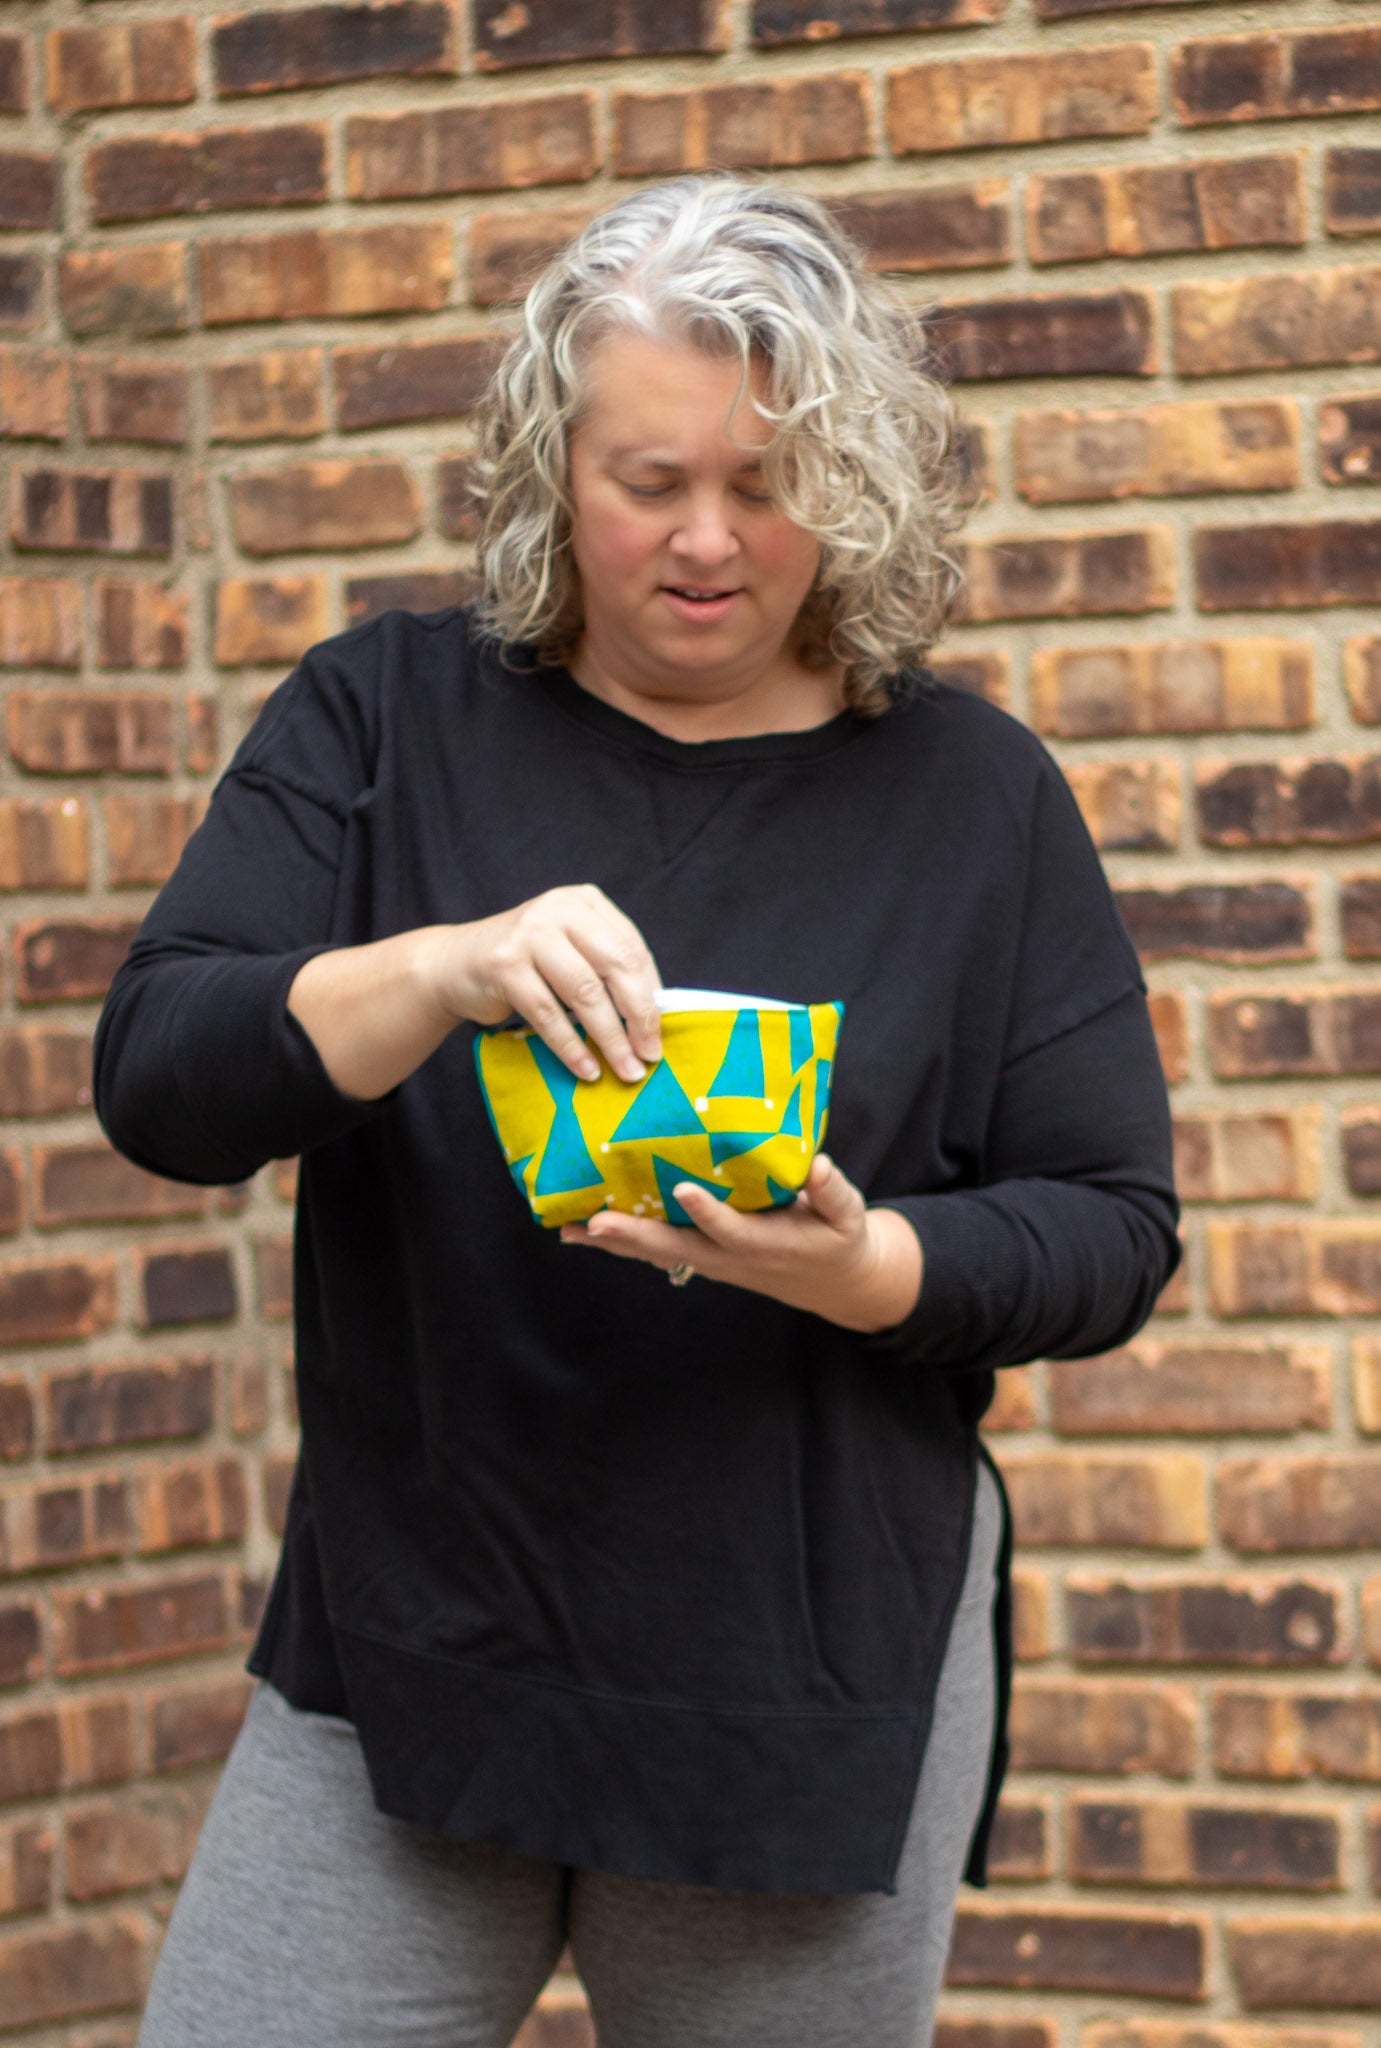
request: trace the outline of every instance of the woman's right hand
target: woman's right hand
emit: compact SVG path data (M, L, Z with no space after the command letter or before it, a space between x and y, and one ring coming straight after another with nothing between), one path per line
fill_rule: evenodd
M554 1053L581 1079L597 1079L600 1065L572 1023L573 1014L619 1078L637 1082L661 1055L661 1027L657 996L661 983L655 961L638 927L593 883L556 887L507 911L471 923L431 927L426 972L439 1002L456 1019L494 1026L515 1013L531 1025Z

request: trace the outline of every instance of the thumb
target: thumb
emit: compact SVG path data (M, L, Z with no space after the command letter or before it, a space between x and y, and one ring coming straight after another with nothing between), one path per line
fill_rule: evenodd
M865 1206L862 1195L842 1171L826 1154L820 1153L815 1157L802 1191L812 1209L826 1224L842 1230L855 1223Z

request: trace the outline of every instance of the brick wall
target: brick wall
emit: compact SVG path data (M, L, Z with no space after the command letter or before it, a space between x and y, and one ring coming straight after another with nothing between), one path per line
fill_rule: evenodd
M839 202L849 223L936 319L968 421L976 493L966 605L940 666L1030 720L1066 765L1146 960L1177 1118L1188 1261L1147 1334L1119 1354L1005 1375L993 1426L1021 1533L1015 1756L989 1893L963 1901L941 2048L1377 2048L1381 1986L1381 1040L1381 630L1381 7L1354 0L1139 6L1124 0L488 0L398 0L222 13L198 0L0 0L0 645L7 751L0 801L4 952L0 1053L0 1941L0 2039L34 2048L128 2045L160 1929L246 1693L240 1664L271 1567L291 1457L288 1165L226 1192L164 1184L110 1154L90 1112L88 1040L107 979L259 701L305 644L391 603L433 607L472 588L465 417L525 274L577 224L636 180L709 165L762 167ZM587 2040L568 1978L524 2036L529 2048Z

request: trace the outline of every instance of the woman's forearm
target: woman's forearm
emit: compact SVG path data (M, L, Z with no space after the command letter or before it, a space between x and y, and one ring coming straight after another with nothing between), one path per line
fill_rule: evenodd
M331 1079L343 1093L361 1100L373 1100L386 1094L424 1062L460 1020L456 1010L443 1001L434 969L439 940L454 951L462 928L428 925L382 940L320 952L305 963L292 982L286 1005L310 1037Z

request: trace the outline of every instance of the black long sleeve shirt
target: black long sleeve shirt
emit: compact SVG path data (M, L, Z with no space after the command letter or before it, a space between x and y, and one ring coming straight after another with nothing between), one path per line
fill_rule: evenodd
M969 1540L977 1435L996 1367L1115 1346L1141 1325L1178 1256L1167 1109L1137 962L1067 785L1036 739L997 709L921 678L877 721L845 713L810 731L686 744L588 695L566 671L506 660L452 609L423 619L395 612L317 646L273 695L236 754L112 985L96 1032L95 1105L112 1142L139 1164L178 1180L237 1182L274 1157L302 1155L293 1255L302 1446L279 1569L251 1664L299 1706L353 1718L384 1811L577 1866L752 1889L891 1890ZM845 1004L827 1148L869 1199L903 1211L925 1248L924 1289L905 1324L870 1338L742 1290L570 1250L533 1222L489 1128L464 1025L388 1095L364 1102L341 1092L285 1001L296 972L317 951L500 911L561 883L596 882L643 930L667 983ZM1001 1733L968 1875L981 1882Z

